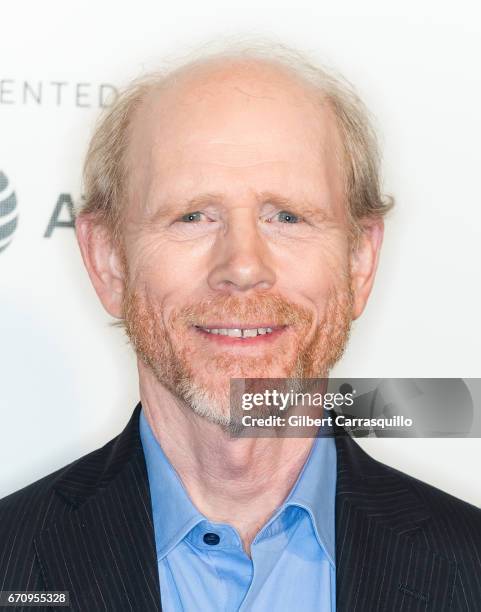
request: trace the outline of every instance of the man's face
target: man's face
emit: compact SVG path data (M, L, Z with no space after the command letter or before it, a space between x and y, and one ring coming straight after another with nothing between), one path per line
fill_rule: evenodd
M211 421L227 424L229 417L229 378L323 377L342 354L354 312L350 276L348 231L340 166L341 149L332 114L302 86L273 68L236 65L205 69L181 75L176 83L161 92L153 92L137 110L132 124L127 163L129 171L129 202L124 222L124 252L127 279L124 300L126 328L142 361L165 387Z

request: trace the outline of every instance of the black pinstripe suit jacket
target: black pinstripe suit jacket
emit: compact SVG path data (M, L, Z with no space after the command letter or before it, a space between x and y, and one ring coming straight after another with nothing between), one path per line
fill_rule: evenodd
M69 590L72 609L87 612L99 610L148 612L161 609L159 584L148 482L138 427L140 404L124 431L102 448L0 501L0 590ZM336 440L338 463L336 506L337 608L341 612L481 611L481 510L372 459L348 436L338 436Z

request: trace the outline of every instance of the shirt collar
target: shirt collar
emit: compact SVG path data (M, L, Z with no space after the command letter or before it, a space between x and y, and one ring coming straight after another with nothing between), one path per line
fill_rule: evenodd
M151 495L157 554L158 559L163 557L199 523L207 519L193 504L179 477L157 441L141 410L139 425L140 435L146 462ZM304 509L310 517L318 543L324 550L331 564L335 566L335 500L337 469L337 461L335 443L333 437L319 437L314 439L309 455L289 495L269 522L289 507L296 506Z
M290 493L282 505L280 510L290 506L302 507L310 516L316 537L319 544L324 550L331 564L335 567L335 506L337 471L337 453L334 438L330 436L315 437L308 457Z
M152 502L153 517L155 529L156 550L158 559L163 557L182 540L193 527L206 518L193 504L179 477L157 441L146 419L142 410L140 414L139 428L147 469Z

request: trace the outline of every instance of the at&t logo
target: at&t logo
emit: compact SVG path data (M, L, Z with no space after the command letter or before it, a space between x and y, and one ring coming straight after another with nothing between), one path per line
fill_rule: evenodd
M18 219L17 208L17 201L15 193L9 184L7 176L0 170L0 254L10 243L17 226Z

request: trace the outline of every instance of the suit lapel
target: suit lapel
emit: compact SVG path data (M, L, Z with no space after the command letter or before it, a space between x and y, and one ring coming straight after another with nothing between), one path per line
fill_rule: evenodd
M427 547L423 536L424 528L430 518L425 508L405 479L400 477L396 471L373 460L347 435L336 437L338 455L338 476L336 502L337 611L342 612L367 611L371 612L390 611L402 612L427 611L443 612L450 609L457 566Z
M73 610L132 610L145 612L161 610L160 595L148 480L138 430L139 405L123 433L116 439L95 453L75 463L56 485L56 492L66 500L68 509L62 519L41 532L34 540L47 588L51 590L66 590L70 592L71 603Z

